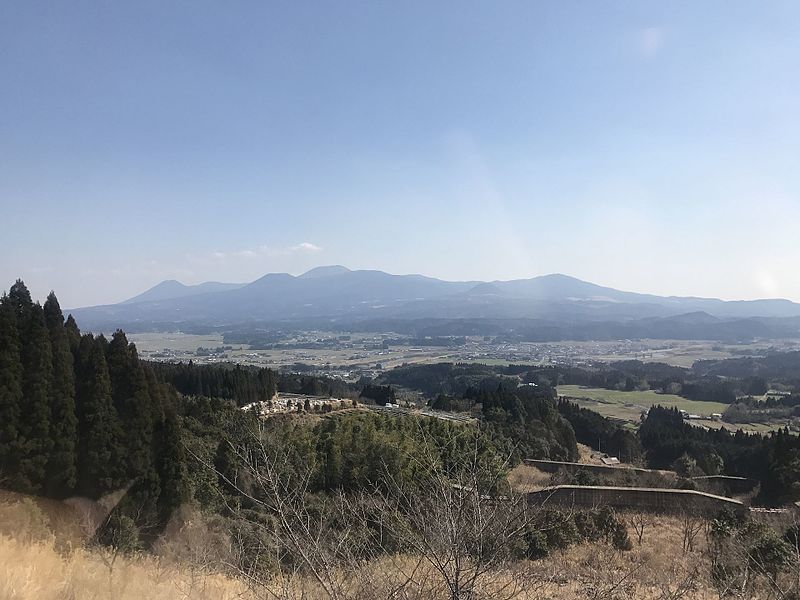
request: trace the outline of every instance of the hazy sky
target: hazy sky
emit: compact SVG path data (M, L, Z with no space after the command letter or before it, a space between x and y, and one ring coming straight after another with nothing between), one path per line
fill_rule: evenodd
M558 272L632 291L741 298L781 296L800 301L800 2L648 1L324 2L36 2L0 2L0 281L4 289L21 276L40 299L53 287L65 307L119 301L164 279L246 281L275 270L298 273L321 263L419 273L450 279L506 279Z

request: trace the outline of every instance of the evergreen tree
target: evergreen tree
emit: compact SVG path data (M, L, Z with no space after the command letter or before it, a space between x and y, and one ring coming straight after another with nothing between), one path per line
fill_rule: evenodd
M181 436L181 428L179 420L175 411L171 409L166 411L165 416L159 427L158 462L158 474L161 485L161 492L159 498L159 505L162 522L166 522L172 513L187 497L187 485L186 458Z
M240 484L238 473L239 460L231 448L229 440L224 439L218 443L214 459L214 469L218 476L218 484L221 490L231 495L235 496L238 492L237 488Z
M0 481L5 480L10 487L16 487L16 478L20 455L20 422L22 406L22 371L17 323L17 314L8 296L4 293L0 301Z
M340 446L336 443L334 435L325 443L324 452L324 473L323 471L324 484L327 489L336 489L341 485L342 479L342 465L343 459Z
M125 450L125 480L132 485L117 509L135 519L145 535L153 534L164 524L160 513L161 482L155 457L158 449L155 427L162 417L162 387L158 385L146 365L139 361L135 346L129 343L124 333L119 329L112 337L106 348L113 402L122 425Z
M19 473L23 491L34 493L41 491L46 480L46 467L53 444L50 429L51 418L50 401L50 392L53 375L50 340L41 305L35 303L29 313L29 323L23 334L22 353L23 375L23 398L20 427L22 441Z
M117 415L112 402L110 380L102 344L88 334L82 337L79 349L79 373L77 391L77 404L79 440L77 458L77 491L82 494L95 497L112 490L119 485L122 476L120 462L123 456L122 435Z
M128 343L125 333L118 329L113 335L107 347L107 360L111 384L113 402L125 431L126 464L128 477L134 479L148 475L153 467L153 408L143 367L140 363L134 346Z
M70 314L67 318L64 326L66 331L70 349L72 351L73 357L77 356L81 339L81 333L73 316Z
M31 312L33 308L33 304L30 293L23 281L18 279L11 287L8 294L8 300L13 307L17 317L17 325L21 333L27 326L31 317Z
M75 404L75 383L72 353L67 330L65 329L63 316L56 295L51 291L44 306L44 316L49 335L52 363L52 385L50 391L51 431L50 435L53 445L47 466L46 489L50 496L67 496L73 489L76 482L75 454L77 443L77 420Z

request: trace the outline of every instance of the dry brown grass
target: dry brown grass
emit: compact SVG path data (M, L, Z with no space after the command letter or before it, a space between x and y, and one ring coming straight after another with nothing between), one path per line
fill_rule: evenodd
M220 574L221 565L205 551L223 545L217 532L199 515L184 510L182 522L172 527L168 538L155 546L160 555L142 554L119 557L113 565L101 549L70 546L57 538L47 524L49 517L28 499L0 505L0 520L5 526L0 538L0 600L159 599L323 598L320 587L310 578L294 576L272 579L267 588L248 589L247 581ZM679 519L661 518L644 533L642 546L624 554L601 544L582 544L539 561L520 561L482 578L484 598L518 598L522 600L570 600L581 598L630 600L656 598L713 598L712 592L700 573L701 553L682 553L682 533ZM348 573L348 599L404 598L418 600L450 597L430 565L408 555L364 563L357 574ZM409 579L400 596L391 594ZM685 594L672 595L686 586Z
M112 570L100 554L80 548L68 553L59 553L54 547L52 540L19 540L0 535L0 597L4 600L58 600L129 599L133 600L190 598L221 600L240 597L245 590L241 583L217 574L199 572L179 565L167 565L157 557L141 556L124 557L116 562Z
M86 547L88 536L93 529L93 523L87 524L87 514L103 510L99 503L86 501L61 502L4 492L0 496L0 600L33 600L134 599L138 600L192 598L221 600L240 597L246 590L240 582L211 571L207 567L153 555L119 556L112 564L113 556L102 549Z
M551 485L551 474L542 471L532 466L521 463L511 470L507 478L508 482L513 489L520 493L525 493L542 489Z
M603 465L602 460L601 460L593 455L594 451L590 446L583 444L577 443L578 453L578 457L577 462L587 464L594 464Z
M185 509L168 528L163 539L155 545L153 554L137 554L119 557L112 565L105 550L83 546L77 527L66 524L69 509L63 513L56 503L42 506L32 499L18 498L13 502L0 502L0 600L67 600L100 599L171 600L183 599L218 600L275 598L288 600L325 598L319 585L309 577L288 574L268 581L265 586L248 586L248 578L231 576L234 561L230 546L214 518ZM684 523L677 517L652 517L646 528L639 546L631 529L634 547L630 552L619 552L604 544L581 544L537 561L519 561L482 576L480 599L518 598L522 600L710 600L718 597L710 581L710 565L705 554L705 535L699 535L693 551L683 551ZM413 556L398 556L363 563L353 571L341 574L348 582L342 597L350 600L404 599L409 600L444 600L450 597L431 565Z
M555 600L571 600L579 598L624 600L680 598L690 600L718 598L707 579L708 569L699 548L694 552L684 553L682 549L682 527L679 519L672 517L657 517L643 535L642 545L628 552L617 551L604 544L581 544L541 561L529 563L543 578L548 579L545 597Z

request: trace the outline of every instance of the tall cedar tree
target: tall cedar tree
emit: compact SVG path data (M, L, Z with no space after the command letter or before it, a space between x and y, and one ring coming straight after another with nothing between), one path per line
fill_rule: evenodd
M125 333L117 329L107 347L107 360L112 390L112 399L125 432L126 463L128 477L134 479L144 476L153 468L153 408L143 367L140 363L134 346L128 343Z
M158 472L161 484L161 493L159 499L160 514L162 522L166 522L172 513L187 497L187 483L186 458L181 436L181 426L177 415L171 407L165 411L165 416L158 429L159 448L158 455Z
M70 349L73 355L74 363L76 363L81 340L81 334L74 317L70 314L67 318L64 326L67 336Z
M23 373L20 352L19 337L17 325L17 314L8 296L4 293L0 301L0 483L16 488L18 484L16 479L20 456L20 422L22 411L22 379Z
M3 461L6 465L6 474L1 476L8 480L11 488L20 491L30 491L30 484L22 469L22 464L28 451L23 420L27 418L25 402L25 350L22 345L27 336L27 329L31 319L33 304L30 293L24 283L18 279L11 287L4 303L11 314L7 318L16 330L10 329L8 333L9 354L8 393L9 405L2 408L4 412L8 411L10 419L8 424L0 424L7 436L8 454L3 454ZM19 367L15 364L18 359Z
M75 382L73 358L62 312L55 294L51 291L44 306L44 315L50 339L53 377L50 393L51 425L51 437L53 445L47 466L46 490L50 496L65 497L73 491L76 483L76 472L75 455L77 444L77 421L75 401Z
M50 429L51 420L50 397L53 376L50 341L41 304L35 303L30 311L30 320L23 329L22 348L23 378L23 400L21 420L22 449L19 469L22 486L21 491L36 493L42 491L46 480L46 468L53 444Z
M30 320L33 303L30 293L23 281L18 279L11 287L8 294L8 299L15 311L17 316L17 324L21 337L25 327Z
M117 414L113 405L110 380L102 343L100 338L96 339L88 334L82 337L79 349L77 399L78 424L79 440L77 458L77 491L82 494L95 497L114 489L120 484L124 474L119 464L123 457L122 434Z
M155 461L154 418L159 413L155 409L144 367L140 362L134 345L129 343L123 331L119 330L114 333L106 349L114 405L123 426L124 435L126 480L132 484L125 499L125 505L134 514L138 514L143 525L158 522L158 503L161 487Z

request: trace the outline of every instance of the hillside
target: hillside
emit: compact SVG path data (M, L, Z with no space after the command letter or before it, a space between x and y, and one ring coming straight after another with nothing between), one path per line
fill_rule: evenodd
M254 600L263 598L320 600L334 597L350 600L381 600L400 590L407 600L443 600L450 598L433 566L413 555L368 560L351 569L337 568L331 573L344 584L333 597L310 573L294 573L264 581L243 571L237 574L238 546L223 547L216 525L199 513L185 512L161 540L156 551L149 554L122 552L96 547L78 537L71 539L68 552L58 528L53 526L52 511L41 511L39 499L20 497L0 502L0 513L5 519L0 528L0 597L18 600L55 600L63 598L113 598L121 600ZM691 553L683 550L684 525L678 517L649 517L642 514L643 536L630 552L613 552L600 540L582 542L536 561L520 560L484 573L480 579L482 598L498 598L573 600L585 597L586 590L616 590L613 597L622 600L651 600L667 598L705 599L714 596L719 587L710 576L712 553L702 539ZM638 536L631 524L631 536ZM633 524L640 517L631 515Z
M653 407L636 432L556 397L550 382L562 376L631 378L620 372L559 372L557 368L442 364L400 368L379 379L355 383L231 364L146 363L120 330L111 337L81 333L73 317L64 320L54 293L41 305L33 301L24 283L18 280L0 300L0 389L2 396L0 527L0 597L321 598L356 600L375 598L535 598L544 590L551 598L573 599L589 586L616 588L627 581L622 598L674 597L681 589L723 593L745 573L750 597L777 585L790 591L797 580L793 551L798 533L787 519L796 497L798 439L783 431L763 437L706 431L688 425L677 411ZM641 504L606 506L533 497L516 488L511 470L526 458L577 461L577 441L656 468L674 467L681 476L725 473L760 481L760 492L750 500L784 508L778 523L766 524L740 502L735 516L675 514L672 505L649 506L653 512L630 513ZM400 410L393 385L419 390L429 402L425 410ZM558 471L547 484L591 487L604 482ZM645 368L672 374L685 370L630 362L620 366L633 374ZM655 576L663 563L653 548L670 548L673 571ZM764 549L761 562L751 566L745 560ZM637 487L624 477L616 485Z

